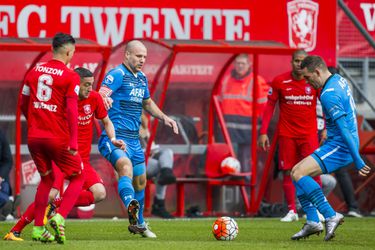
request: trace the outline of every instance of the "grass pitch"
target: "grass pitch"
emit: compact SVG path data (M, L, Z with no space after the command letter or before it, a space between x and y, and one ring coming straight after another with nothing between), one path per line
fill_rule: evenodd
M235 240L226 242L216 240L211 233L211 227L215 219L211 218L197 219L179 219L171 220L149 219L150 226L157 235L158 239L148 239L135 235L130 234L127 229L128 222L126 219L114 220L99 219L91 220L67 220L66 225L67 244L61 245L56 243L46 244L31 241L31 226L27 227L22 235L25 241L19 242L0 241L0 250L11 249L84 249L88 250L95 249L164 249L176 249L180 250L187 249L215 249L248 249L326 249L375 249L375 217L359 218L345 218L345 223L336 230L336 237L330 242L323 242L324 233L319 236L314 235L305 240L291 241L290 237L302 227L304 220L290 223L281 223L279 219L247 218L235 218L239 227L239 234ZM0 232L1 238L13 226L14 222L0 222Z

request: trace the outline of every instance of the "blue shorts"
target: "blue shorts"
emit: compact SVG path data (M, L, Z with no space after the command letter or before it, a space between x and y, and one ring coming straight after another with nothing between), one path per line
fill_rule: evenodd
M352 163L353 161L352 157L348 148L342 141L334 140L327 140L324 145L323 145L314 151L311 156L317 161L321 169L324 174L331 173L343 167L345 167Z
M122 157L126 157L129 158L133 166L133 168L137 167L141 167L145 165L145 160L144 153L141 146L139 139L134 139L116 138L121 139L126 143L126 151L121 150L112 144L109 138L105 135L101 135L98 144L98 148L101 154L115 167L116 161ZM134 169L134 176L139 176L138 170Z

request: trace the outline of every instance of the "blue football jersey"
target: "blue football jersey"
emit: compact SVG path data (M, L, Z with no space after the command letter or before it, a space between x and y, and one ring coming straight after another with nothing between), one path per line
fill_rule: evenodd
M130 71L122 64L121 64L107 73L101 85L105 86L112 90L111 98L114 100L112 106L108 111L109 117L113 123L116 131L116 136L128 138L138 138L139 128L141 123L142 105L143 100L150 98L147 79L143 72L138 72L134 74Z
M323 107L323 111L326 119L326 123L327 135L330 138L342 138L339 130L335 123L335 120L345 115L346 124L354 139L358 142L358 134L356 116L356 112L355 103L352 96L351 90L346 80L338 74L333 74L327 81L321 92L320 99Z

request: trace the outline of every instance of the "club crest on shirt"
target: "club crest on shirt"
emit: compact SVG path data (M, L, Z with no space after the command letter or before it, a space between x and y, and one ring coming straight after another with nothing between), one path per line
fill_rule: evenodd
M106 85L107 83L108 85L113 83L114 79L115 78L111 75L107 75L104 81Z
M91 105L89 104L87 104L83 106L84 112L86 114L90 114L91 112Z
M312 91L311 86L306 86L305 89L305 93L307 94L311 94Z

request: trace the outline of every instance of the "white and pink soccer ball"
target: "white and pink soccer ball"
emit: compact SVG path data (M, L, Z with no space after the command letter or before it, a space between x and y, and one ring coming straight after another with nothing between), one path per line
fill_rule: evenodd
M214 236L217 240L229 241L234 240L237 236L239 231L238 226L236 222L233 218L229 217L220 217L215 220L215 221L212 227L212 232Z
M226 157L221 163L221 172L225 174L228 174L239 173L241 169L241 167L240 163L236 158L232 157Z

